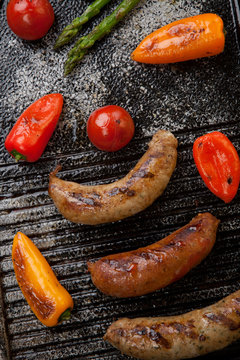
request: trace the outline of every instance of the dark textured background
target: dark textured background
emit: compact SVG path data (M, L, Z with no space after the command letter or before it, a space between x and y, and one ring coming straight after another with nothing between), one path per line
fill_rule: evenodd
M230 4L227 0L174 0L143 0L133 12L106 38L96 44L73 74L63 79L63 63L70 45L57 52L52 50L55 39L62 28L81 12L90 1L66 0L52 0L56 18L54 25L44 39L34 42L28 42L18 39L7 27L5 15L7 0L0 2L1 27L0 32L0 114L1 132L0 155L0 229L1 313L0 359L94 359L105 360L128 359L102 340L106 327L118 317L152 316L177 314L210 304L240 288L239 274L240 268L240 194L227 206L207 190L197 172L192 157L192 145L195 138L209 131L222 130L232 141L240 152L239 128L240 98L239 57ZM120 222L92 227L73 224L65 220L57 211L47 193L49 172L60 162L63 167L61 178L86 183L101 183L115 180L125 175L134 165L146 149L147 143L158 128L170 129L180 141L177 168L163 196L144 212ZM112 253L133 249L154 242L190 221L198 212L209 211L221 219L216 245L206 260L183 279L168 287L152 294L134 299L116 299L104 296L95 289L86 270L86 261ZM215 12L222 16L227 32L226 47L224 53L216 57L167 66L150 66L133 63L128 56L143 37L159 27L180 18L208 11ZM70 321L53 329L47 329L35 318L25 301L14 276L11 258L11 245L15 231L22 231L30 237L46 257L61 282L73 296L75 307ZM15 163L4 149L4 140L16 119L27 106L44 94L55 91L62 92L65 101L63 112L58 127L41 159L35 164ZM117 104L127 109L135 120L136 128L135 137L126 148L116 153L105 153L97 150L90 144L86 135L85 124L90 113L98 107L109 104ZM240 359L240 341L217 354L207 356L201 359ZM88 31L116 6L114 2L106 7L103 13L84 27L83 34Z

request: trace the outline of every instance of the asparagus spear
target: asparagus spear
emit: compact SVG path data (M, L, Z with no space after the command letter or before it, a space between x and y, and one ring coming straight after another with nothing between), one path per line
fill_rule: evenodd
M109 0L96 0L91 4L90 4L80 17L75 18L72 22L72 23L65 27L62 32L57 39L55 44L54 47L56 49L70 42L82 28L83 25L93 17L98 14L103 6L104 6L111 1Z
M67 61L66 61L64 69L64 75L68 75L87 52L88 49L92 47L97 40L99 40L110 32L114 26L138 4L141 0L123 0L120 4L112 13L112 14L107 17L98 25L87 35L80 38L69 52Z

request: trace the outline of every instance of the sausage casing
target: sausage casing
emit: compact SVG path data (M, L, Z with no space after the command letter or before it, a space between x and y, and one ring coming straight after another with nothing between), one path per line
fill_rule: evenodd
M149 318L138 318L132 319L124 318L112 323L105 334L104 339L108 341L123 353L139 359L164 360L177 360L191 358L206 354L223 348L240 338L240 290L239 290L215 304L202 309L192 311L182 315L176 316Z
M58 209L66 219L76 223L88 224L92 225L116 221L138 213L153 203L154 200L162 194L166 187L175 168L177 159L177 141L171 132L163 130L159 130L153 137L149 144L149 148L133 169L123 178L118 181L108 184L89 186L61 180L56 175L58 168L50 174L49 190L49 194Z
M88 268L91 273L92 280L96 287L104 293L108 295L119 297L130 297L143 295L164 287L184 276L188 271L200 263L210 252L215 242L217 229L219 222L214 216L209 213L204 213L197 216L186 225L165 238L149 246L135 250L123 253L106 256L94 263L88 261Z

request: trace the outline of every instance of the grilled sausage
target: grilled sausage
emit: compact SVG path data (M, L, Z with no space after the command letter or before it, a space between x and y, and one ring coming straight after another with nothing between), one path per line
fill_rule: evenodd
M149 318L140 318L132 319L124 318L112 323L105 334L104 339L108 341L123 353L139 359L164 360L177 360L191 358L206 354L223 348L240 338L240 290L213 305L197 310L192 311L182 315L176 316Z
M165 238L149 246L128 252L106 256L94 263L88 262L88 268L91 273L92 280L96 287L104 293L108 295L119 297L130 297L143 295L164 287L184 276L190 270L201 262L210 252L215 242L217 229L219 222L216 218L209 213L204 213L197 216L188 224Z
M159 130L153 137L146 152L133 169L123 178L118 181L109 184L92 186L81 185L73 182L64 181L56 177L59 167L55 171L50 174L49 194L58 209L66 219L76 223L88 224L92 225L116 221L140 212L153 203L156 198L162 194L168 183L176 165L177 155L177 140L170 131Z

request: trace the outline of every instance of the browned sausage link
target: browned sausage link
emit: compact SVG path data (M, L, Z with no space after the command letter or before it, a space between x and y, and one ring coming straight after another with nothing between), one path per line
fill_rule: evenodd
M103 223L116 221L130 216L143 210L151 204L156 198L162 194L168 183L176 165L177 155L177 140L169 131L159 130L153 137L149 144L149 148L133 169L122 179L113 183L103 185L89 186L81 185L73 182L63 181L56 177L59 168L50 174L49 193L56 206L65 218L73 222L93 225Z
M164 360L177 360L191 358L206 354L223 348L240 338L240 291L238 291L215 304L205 308L187 313L182 315L165 317L128 319L124 318L113 323L108 329L104 337L109 342L123 353L139 359Z
M88 268L91 272L92 280L96 287L104 293L108 295L119 297L130 297L143 295L164 287L184 276L189 271L203 260L210 252L215 242L217 229L219 222L216 218L209 213L204 213L197 216L188 224L165 238L149 246L128 252L107 256L94 263L88 262Z

